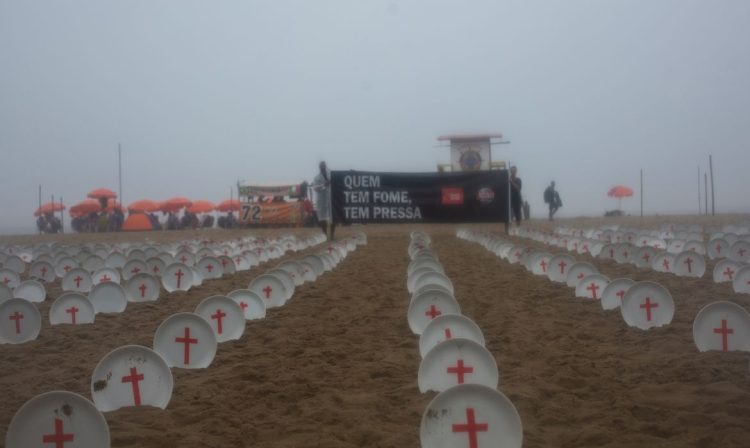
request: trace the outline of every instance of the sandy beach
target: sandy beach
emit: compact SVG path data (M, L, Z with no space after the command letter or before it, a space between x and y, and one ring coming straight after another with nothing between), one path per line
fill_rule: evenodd
M514 402L524 424L524 447L743 447L750 438L750 356L745 353L698 352L692 340L692 321L704 304L728 299L750 310L750 297L734 294L729 284L715 284L710 278L688 279L577 255L611 278L658 281L670 291L677 307L672 324L645 332L626 326L618 311L603 311L598 303L575 298L573 289L534 276L522 267L505 262L478 245L455 237L458 226L502 233L502 226L474 225L373 225L340 229L341 236L364 230L370 241L317 281L298 287L292 300L283 308L270 310L265 320L249 321L241 341L222 343L210 368L196 371L173 369L175 389L168 409L130 408L104 414L110 427L113 447L418 447L421 414L434 394L420 394L416 382L420 359L417 337L410 332L406 318L409 296L406 287L409 232L418 228L433 237L433 248L453 282L463 313L479 325L500 370L500 390ZM47 314L52 301L62 293L59 282L47 286L48 298L41 306L43 328L38 340L20 345L0 345L0 389L4 394L0 411L0 445L14 412L34 395L53 390L68 390L90 398L90 377L97 362L110 351L127 343L151 347L154 331L173 312L192 311L203 298L246 287L252 279L283 260L302 256L294 253L230 277L209 281L187 292L165 293L154 303L130 303L123 314L97 316L95 325L50 327ZM157 232L145 234L69 235L58 237L4 237L0 244L57 240L68 242L139 240L174 241L199 235L185 232ZM285 230L208 231L210 238L219 240L247 234L282 234ZM623 219L618 222L651 227L678 218ZM589 227L613 220L564 220L555 224ZM710 223L705 218L681 217L682 222ZM549 222L530 222L536 228L549 228ZM511 238L522 245L538 245L533 241ZM724 222L738 217L722 217L710 222Z

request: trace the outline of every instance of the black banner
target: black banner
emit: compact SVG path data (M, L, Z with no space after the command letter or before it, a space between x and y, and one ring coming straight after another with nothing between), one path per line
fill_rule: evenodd
M336 223L394 223L417 222L442 223L471 222L508 222L509 213L508 170L453 173L399 173L348 171L331 171L333 218Z

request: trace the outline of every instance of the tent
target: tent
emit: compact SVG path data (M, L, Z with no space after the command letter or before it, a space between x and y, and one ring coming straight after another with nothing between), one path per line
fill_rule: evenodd
M122 228L123 231L146 231L153 230L153 227L149 218L147 215L140 213L134 213L130 214L124 222Z

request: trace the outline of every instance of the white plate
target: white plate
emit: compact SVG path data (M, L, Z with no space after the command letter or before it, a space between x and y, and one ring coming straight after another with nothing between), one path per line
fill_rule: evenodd
M475 384L466 384L453 387L437 395L426 408L421 421L420 438L422 448L454 448L458 447L481 448L488 447L521 448L523 440L523 431L520 416L510 400L503 394L491 388Z
M235 301L243 311L245 319L248 320L260 319L265 318L266 312L266 308L265 303L262 298L250 290L245 289L241 289L230 292L227 296Z
M291 277L293 281L295 286L301 286L305 281L304 274L304 270L301 264L295 261L289 261L281 262L276 268L285 270Z
M576 297L585 298L593 300L601 300L603 292L609 283L609 279L605 276L600 274L589 274L580 280L576 286L575 293Z
M731 283L733 280L735 275L744 265L740 263L729 259L720 259L716 264L713 271L713 278L714 282L719 283L727 282Z
M95 406L102 412L114 411L123 407L140 406L152 406L163 409L167 407L172 395L173 383L172 373L164 359L154 351L146 347L134 345L129 345L117 348L106 355L97 365L92 375L91 384L91 393Z
M26 402L16 413L10 423L5 440L5 448L27 448L41 446L47 447L80 448L110 448L110 436L108 427L104 417L89 400L75 393L64 391L52 391L37 396Z
M651 328L669 324L673 318L674 312L674 302L669 292L660 284L653 282L646 281L644 282L638 282L631 286L626 293L621 306L621 312L624 319L627 324L644 330Z
M420 337L419 345L420 349L420 354L423 358L433 347L444 341L456 338L467 339L471 340L481 345L484 345L484 337L479 327L469 318L459 314L443 314L430 321L424 329Z
M9 299L13 298L13 292L11 288L2 283L0 283L0 303L1 303Z
M452 283L450 279L445 275L439 272L429 272L420 276L415 284L414 289L416 291L420 290L427 286L439 285L444 287L453 294L454 292L454 288Z
M122 313L127 308L127 299L125 291L119 284L109 282L94 285L88 297L94 307L96 313Z
M598 270L591 264L587 262L577 262L568 268L568 272L566 282L569 287L575 288L582 279L588 275L597 274Z
M636 281L626 278L618 278L620 279L615 279L609 282L601 294L601 305L604 310L614 310L620 307L627 291Z
M14 271L10 269L4 268L0 270L0 283L1 283L13 289L13 288L17 287L20 283L20 276Z
M130 258L122 268L122 280L127 281L138 274L145 273L150 273L149 268L147 264L142 259L138 258Z
M239 304L229 297L216 295L205 299L195 308L195 314L201 316L209 323L215 334L217 342L223 342L240 339L244 333L245 327L245 319L243 311Z
M192 287L194 274L193 270L185 264L179 263L173 263L165 268L161 278L162 284L167 292L182 291L187 291Z
M692 277L699 278L704 275L706 267L705 261L702 255L692 251L686 251L677 255L674 260L673 273L681 277Z
M437 317L444 314L461 314L460 307L452 294L441 289L426 289L413 298L409 306L407 315L410 328L413 333L420 335L431 321Z
M119 274L115 269L107 267L102 267L92 274L92 282L95 284L103 283L107 282L111 282L119 284L121 279Z
M310 255L305 257L300 260L307 263L311 265L315 271L316 278L321 276L325 271L325 266L321 258L316 255Z
M190 369L199 369L208 367L214 359L217 348L217 342L215 334L209 323L199 315L192 313L179 313L171 316L161 323L154 336L154 350L162 356L170 367L176 367Z
M733 288L734 292L739 293L750 294L750 265L746 266L737 271L738 272L734 275L733 284Z
M46 290L43 284L35 280L28 280L21 283L14 289L13 293L14 297L25 299L31 302L40 303L46 299Z
M472 340L458 338L454 338L442 342L435 346L424 356L418 371L418 385L421 392L435 391L440 392L460 384L480 384L496 390L499 380L499 372L494 358L484 346Z
M295 290L295 285L294 281L291 276L286 270L278 268L274 268L269 270L264 273L267 275L272 275L277 277L283 284L286 295L285 297L285 301L289 301L292 297Z
M95 323L95 312L93 304L81 293L71 292L67 292L58 297L51 305L49 313L50 325L68 324L75 325Z
M221 278L223 274L223 270L219 259L214 257L203 257L196 263L195 267L201 274L202 278L207 279L214 279Z
M548 268L548 277L551 281L559 283L566 283L569 269L576 261L572 256L565 254L560 254L553 256L550 260L550 265Z
M18 298L13 298L0 303L0 340L6 343L14 344L18 344L33 340L37 338L41 329L41 316L38 310L34 304L24 299Z
M33 278L41 281L47 283L55 281L56 275L55 270L52 265L48 262L44 261L37 261L30 266L29 271L29 276Z
M141 273L132 277L126 282L125 287L126 297L129 302L138 302L153 301L158 300L161 286L157 277L147 273Z
M63 277L62 286L63 291L71 291L85 293L90 292L93 285L90 273L82 268L73 268Z
M750 314L742 307L734 303L726 301L718 301L705 306L696 317L693 324L693 337L698 350L702 352L710 350L726 351L750 351Z
M271 275L260 275L250 282L248 289L256 294L263 299L266 304L266 309L283 306L286 301L287 294L283 283L278 277Z

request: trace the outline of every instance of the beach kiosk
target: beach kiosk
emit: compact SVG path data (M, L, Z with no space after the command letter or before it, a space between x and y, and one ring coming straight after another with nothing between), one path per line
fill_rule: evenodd
M309 212L305 208L305 202L307 195L307 184L301 183L267 186L239 183L238 190L241 207L239 218L239 222L245 226L258 227L272 226L277 227L298 227L303 225Z

